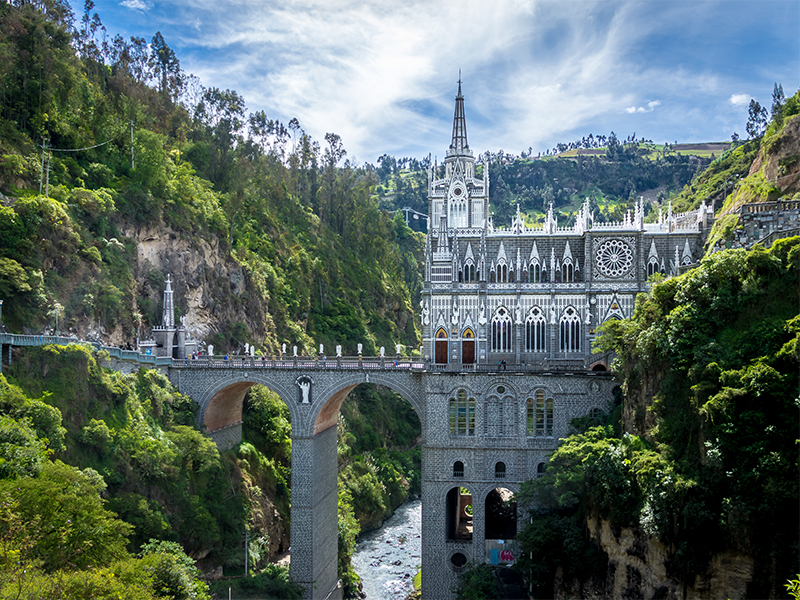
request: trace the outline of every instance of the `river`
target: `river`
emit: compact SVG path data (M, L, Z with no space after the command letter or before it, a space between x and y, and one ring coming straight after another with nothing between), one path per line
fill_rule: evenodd
M398 507L392 516L378 529L365 534L359 538L357 549L352 559L352 565L363 581L363 588L368 600L403 600L413 589L412 579L421 568L421 500L409 501Z

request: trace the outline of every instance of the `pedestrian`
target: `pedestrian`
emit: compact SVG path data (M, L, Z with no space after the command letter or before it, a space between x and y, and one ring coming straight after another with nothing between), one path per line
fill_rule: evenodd
M504 358L502 361L502 365L503 371L506 371L507 369L506 365L506 361Z

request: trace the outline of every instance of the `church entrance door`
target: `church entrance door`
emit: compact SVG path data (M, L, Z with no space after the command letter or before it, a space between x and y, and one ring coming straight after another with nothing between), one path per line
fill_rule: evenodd
M474 334L471 329L467 328L462 335L462 364L473 364L475 355L475 347Z
M447 334L442 328L436 333L435 350L435 364L448 364L448 349Z
M462 342L462 364L472 364L476 361L474 359L475 353L475 344L474 340L466 340Z

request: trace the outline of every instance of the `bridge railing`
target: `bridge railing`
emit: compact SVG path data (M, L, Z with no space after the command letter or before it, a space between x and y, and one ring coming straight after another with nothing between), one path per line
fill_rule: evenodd
M280 358L231 356L227 357L221 356L202 356L197 358L173 359L171 365L176 368L244 368L257 369L261 368L280 369L375 370L381 369L394 370L410 370L421 371L426 369L426 363L423 359L403 357L398 358L380 357L335 357L331 358L301 357L284 357Z
M524 373L560 371L564 372L587 371L588 367L583 359L547 359L541 363L508 363L504 364L490 363L483 363L463 364L459 363L437 364L429 364L427 370L432 372L489 373Z

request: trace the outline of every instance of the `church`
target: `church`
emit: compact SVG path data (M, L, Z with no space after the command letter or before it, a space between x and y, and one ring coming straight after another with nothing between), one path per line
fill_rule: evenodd
M490 214L488 166L477 164L468 143L464 101L459 81L450 147L446 151L443 169L433 164L428 173L429 224L425 255L424 285L421 304L424 355L436 370L479 370L500 365L525 370L607 370L606 360L591 353L598 325L608 320L630 317L637 293L648 291L648 278L656 272L671 276L701 259L704 239L713 222L713 208L702 205L698 210L682 214L659 214L657 222L645 223L642 200L621 222L596 223L586 201L572 226L560 226L552 205L540 225L529 225L519 210L510 224L494 224Z

